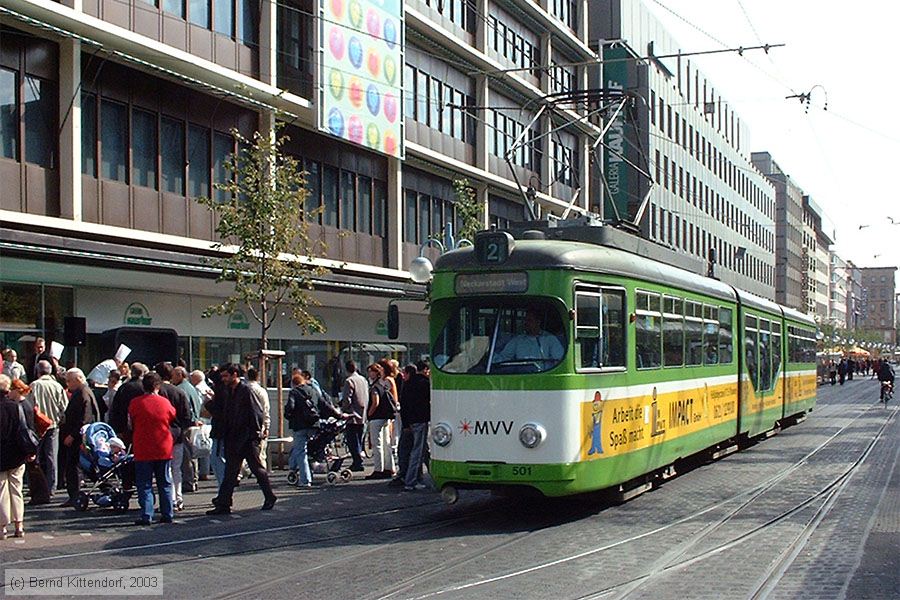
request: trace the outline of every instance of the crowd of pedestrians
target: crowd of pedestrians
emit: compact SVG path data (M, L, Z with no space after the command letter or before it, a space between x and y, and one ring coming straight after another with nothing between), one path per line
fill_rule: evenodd
M82 487L79 460L84 426L104 419L133 453L134 460L121 468L122 486L136 495L140 509L137 525L172 522L185 505L185 492L197 490L198 482L214 475L218 490L208 515L229 514L235 489L244 473L254 478L263 495L262 510L271 510L277 501L268 469L267 442L273 427L269 394L259 382L259 371L236 364L222 364L206 373L165 362L152 366L117 361L104 387L93 387L79 368L61 369L57 361L47 353L45 341L39 338L34 345L34 356L24 366L13 349L4 350L0 390L0 534L24 537L25 482L32 506L51 503L57 490L66 490L62 507L77 506ZM293 369L283 413L294 438L288 467L297 473L297 487L312 487L313 480L307 446L327 418L344 424L343 438L352 459L350 471L363 472L366 429L374 470L366 479L384 479L408 492L426 487L423 477L428 458L428 425L430 418L430 370L424 360L400 369L397 360L386 358L365 367L365 377L352 359L344 364L346 375L331 388L340 398L329 397L309 371Z

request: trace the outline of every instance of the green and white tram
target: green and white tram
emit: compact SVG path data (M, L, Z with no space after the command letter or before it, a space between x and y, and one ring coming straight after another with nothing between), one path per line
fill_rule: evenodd
M475 246L443 254L436 264L431 292L432 388L432 477L452 501L457 489L531 487L550 497L620 486L624 489L645 486L678 460L701 452L729 447L774 430L811 410L815 401L815 324L810 318L712 279L619 248L571 239L552 239L533 231L516 240L508 232L492 231L477 235ZM552 235L579 237L573 230Z

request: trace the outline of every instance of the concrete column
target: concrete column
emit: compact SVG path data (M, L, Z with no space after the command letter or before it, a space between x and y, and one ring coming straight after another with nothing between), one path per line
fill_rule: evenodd
M487 17L482 18L476 18L476 29L474 43L475 49L487 55L488 44L488 35L493 33L488 26ZM475 0L475 7L476 15L490 15L490 4L489 0Z
M263 0L260 9L260 57L260 81L277 87L277 8L275 0Z
M403 163L399 158L388 157L387 211L388 268L405 270L409 265L402 265L403 255L402 251L403 245L402 229L403 219L403 196L402 167Z
M489 106L490 100L490 93L487 75L478 75L475 79L475 99L477 108L474 112L476 120L475 125L476 138L475 141L475 167L488 171L488 135L494 134L492 127L488 127L487 123L490 119L491 115L484 107Z
M77 221L82 221L82 202L81 169L82 154L81 141L81 55L81 41L62 38L59 43L59 112L60 134L59 140L60 216Z
M577 162L579 171L579 175L578 184L581 188L581 193L578 204L581 207L587 210L591 209L590 202L591 190L590 165L591 139L582 133L579 137L580 155Z

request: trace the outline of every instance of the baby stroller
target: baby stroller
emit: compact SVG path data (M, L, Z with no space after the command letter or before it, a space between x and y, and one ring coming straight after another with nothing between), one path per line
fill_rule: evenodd
M342 456L338 454L336 438L344 432L347 424L346 420L340 420L333 418L319 420L316 426L314 435L310 437L307 443L307 456L310 466L310 470L314 475L317 471L316 467L324 465L326 476L326 481L330 484L334 484L339 481L346 482L351 481L353 474L350 469L342 467L345 460L352 457L348 454ZM287 476L288 483L295 486L299 480L299 473L295 470L290 470Z
M76 511L86 511L92 501L97 507L111 507L118 512L128 511L131 492L122 490L121 469L133 461L133 455L126 453L124 443L116 436L112 427L105 423L99 422L86 425L81 429L82 443L80 447L79 466L86 480L94 483L89 489L80 491L74 505Z

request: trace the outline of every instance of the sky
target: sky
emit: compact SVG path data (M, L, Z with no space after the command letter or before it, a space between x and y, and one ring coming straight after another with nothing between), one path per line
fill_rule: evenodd
M900 19L900 3L868 0L846 3L805 0L643 0L686 52L713 50L769 44L786 44L766 54L762 51L694 57L691 62L706 75L750 129L750 151L769 151L782 169L821 207L835 228L835 252L862 267L900 266L900 193L895 182L900 178L900 81L893 64L893 44ZM809 107L785 96L811 92Z

